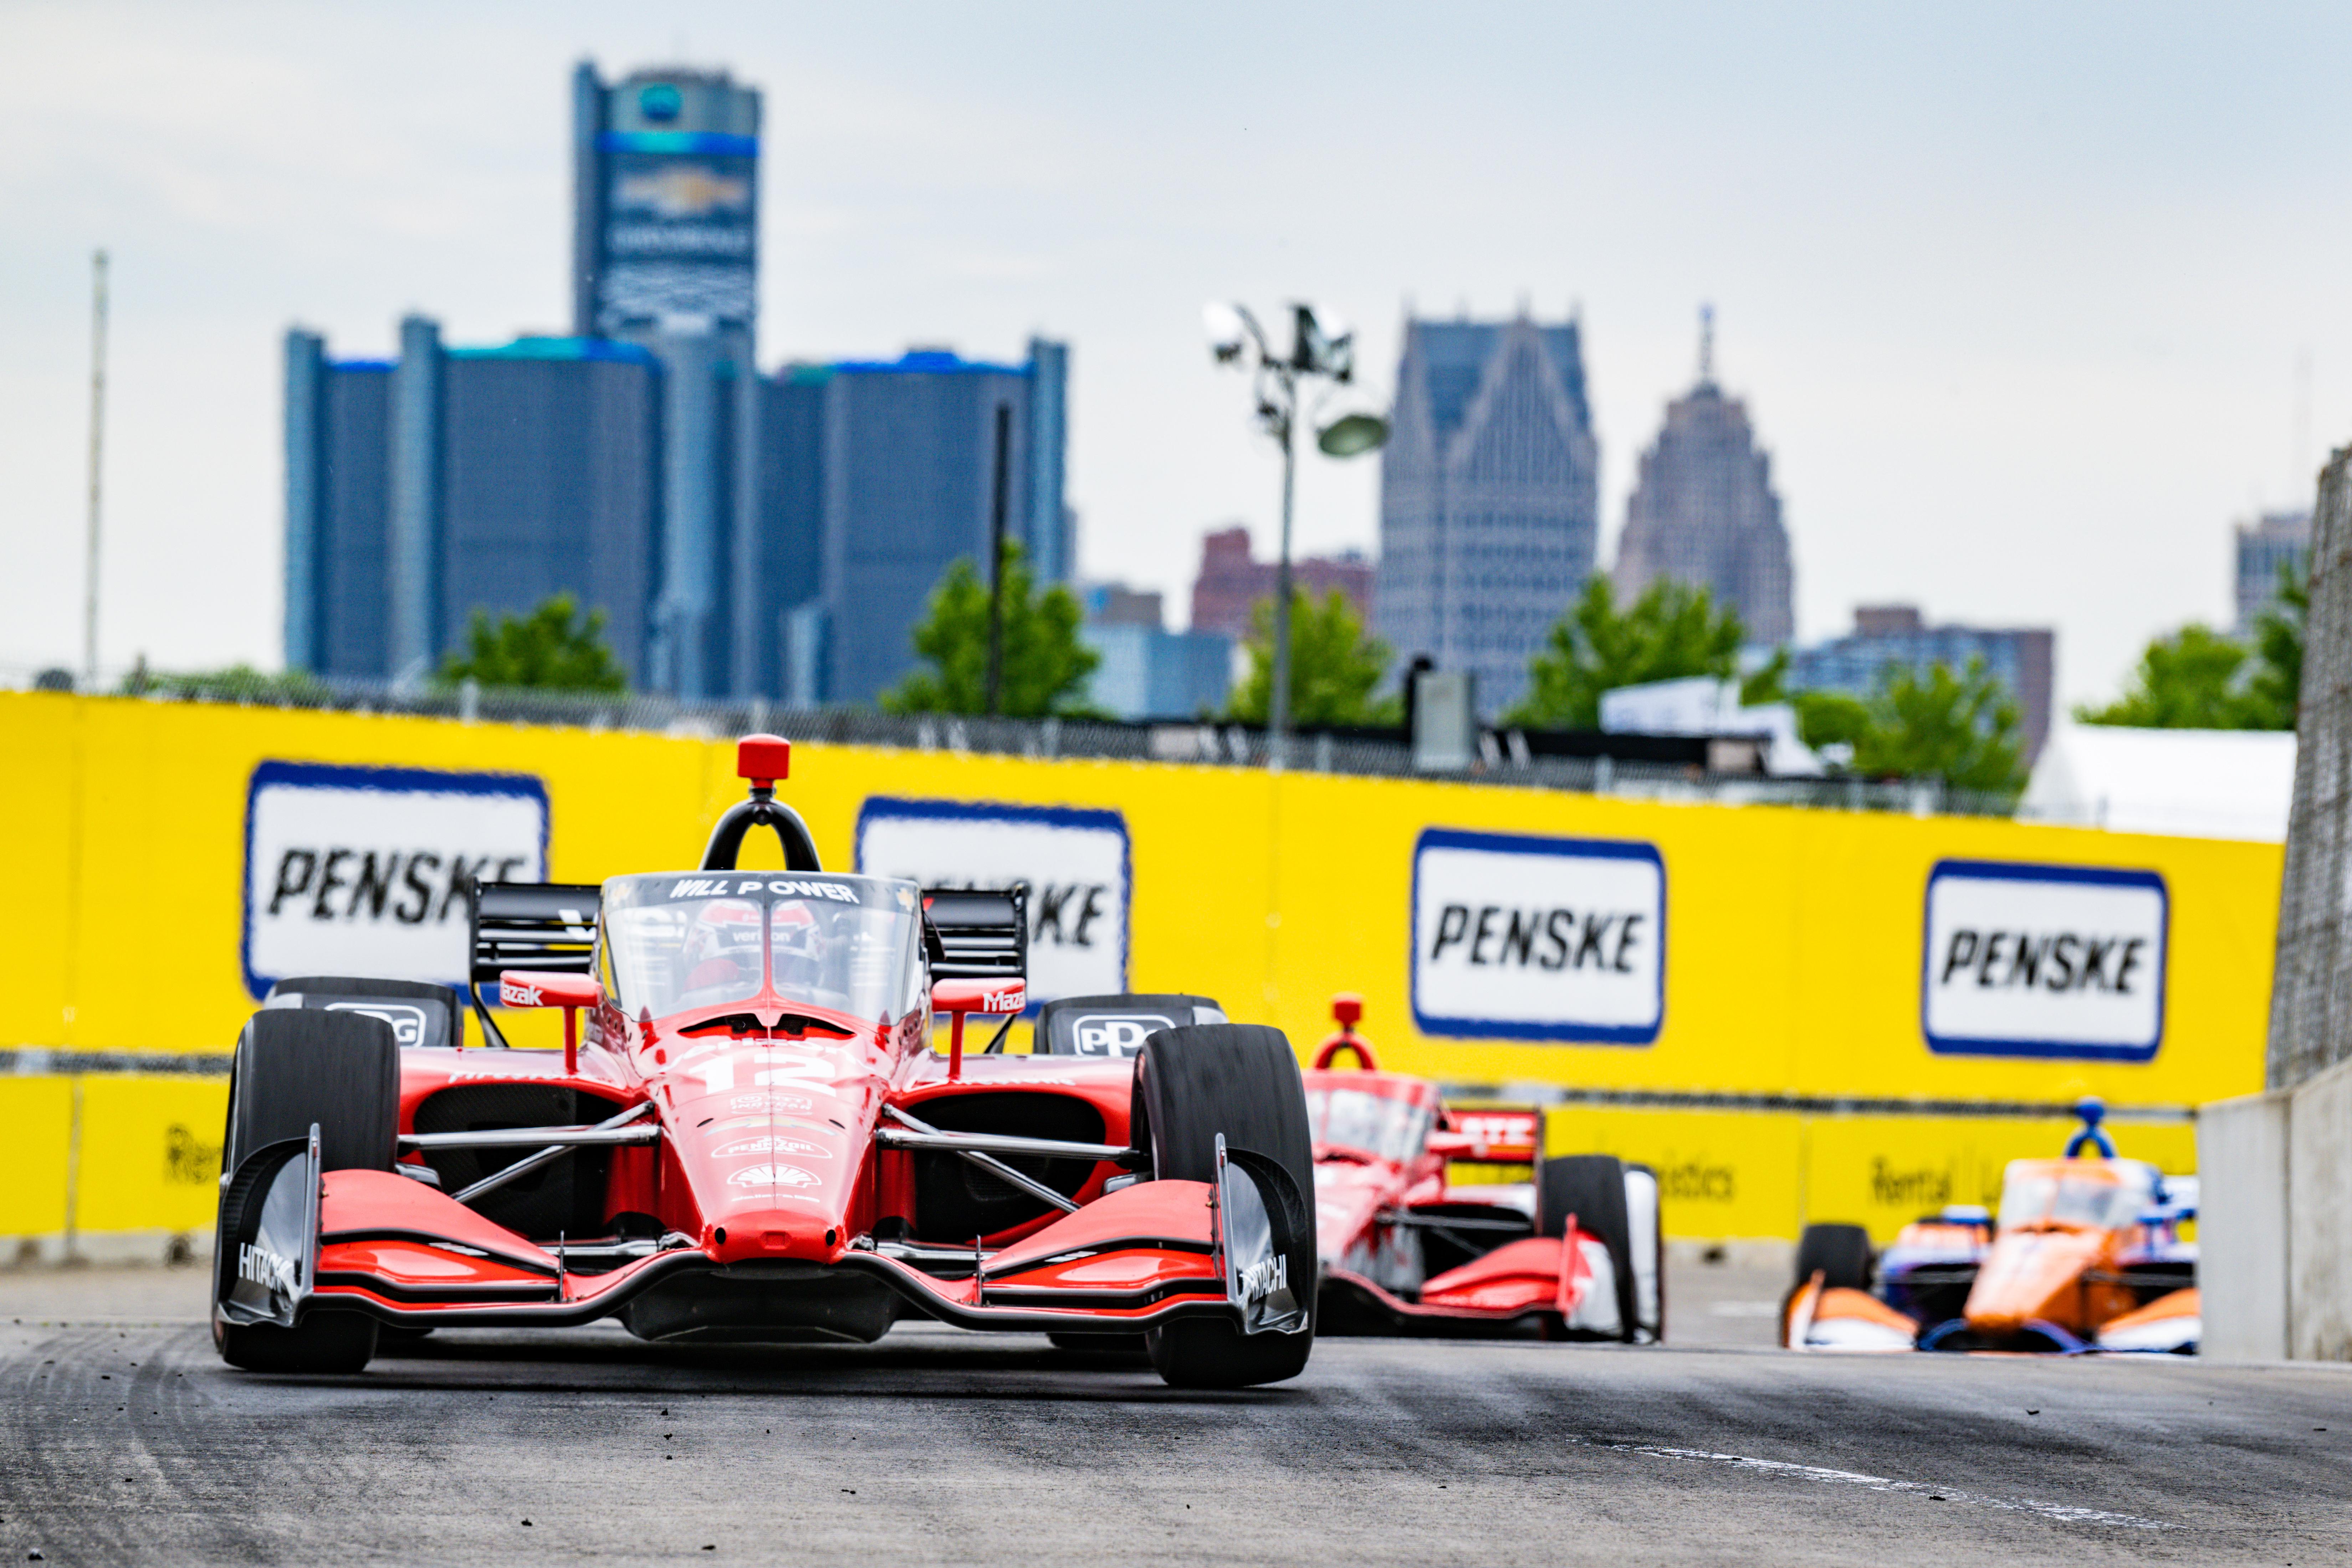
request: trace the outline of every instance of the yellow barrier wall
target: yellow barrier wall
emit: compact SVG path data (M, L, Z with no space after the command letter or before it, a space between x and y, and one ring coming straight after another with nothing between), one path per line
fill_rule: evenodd
M784 795L807 818L828 866L850 867L858 809L871 796L1102 808L1120 813L1131 844L1131 985L1212 994L1237 1018L1278 1024L1304 1050L1327 1032L1330 994L1357 990L1385 1065L1459 1083L1684 1093L2054 1102L2094 1092L2121 1106L2186 1106L2259 1089L2282 853L2276 846L2124 836L1987 820L1659 803L1512 788L1110 762L1033 760L803 744ZM525 773L543 782L550 808L549 875L559 881L695 865L715 816L740 795L730 741L30 693L0 694L0 811L12 898L0 901L0 1045L79 1051L226 1051L252 1006L240 965L247 797L256 767L267 761ZM1425 827L1643 842L1663 861L1669 922L1663 1021L1653 1045L1611 1046L1438 1038L1417 1031L1408 1000L1414 844ZM2162 1048L2147 1063L1933 1054L1920 1025L1923 896L1931 866L1952 858L2126 868L2160 874L2170 905ZM2055 1151L2064 1125L2048 1121L1566 1106L1551 1116L1553 1148L1609 1149L1660 1166L1673 1235L1790 1237L1805 1217L1863 1219L1882 1235L1933 1201L1976 1201L2008 1157ZM209 1184L173 1178L163 1145L175 1124L218 1143L219 1085L137 1090L87 1076L81 1227L200 1229L210 1211ZM58 1229L57 1138L41 1133L0 1153L0 1235ZM2194 1159L2188 1129L2122 1125L2124 1147L2179 1170ZM25 1103L20 1130L56 1114L43 1079L0 1083Z

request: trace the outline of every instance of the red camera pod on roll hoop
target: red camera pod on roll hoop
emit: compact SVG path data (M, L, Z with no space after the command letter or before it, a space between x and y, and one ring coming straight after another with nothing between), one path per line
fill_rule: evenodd
M1380 1071L1377 1059L1369 1042L1355 1033L1355 1026L1362 1017L1363 1005L1361 996L1355 994L1340 994L1334 996L1332 1005L1333 1016L1339 1026L1339 1031L1329 1037L1320 1045L1311 1063L1314 1070L1330 1070L1337 1056L1345 1051L1353 1053L1361 1070Z
M737 765L739 776L750 781L756 789L772 789L776 782L789 778L792 743L782 738L769 733L754 733L739 740Z
M562 1007L565 1014L565 1068L568 1075L577 1073L578 1020L579 1009L601 1005L604 994L601 984L593 976L575 973L525 971L502 971L499 977L499 1000L502 1006L516 1008Z

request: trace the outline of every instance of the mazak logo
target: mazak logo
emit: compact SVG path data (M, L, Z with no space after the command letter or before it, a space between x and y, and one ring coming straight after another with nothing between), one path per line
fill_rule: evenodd
M238 1255L238 1278L265 1289L287 1295L295 1294L298 1265L296 1261L257 1245L242 1244Z
M820 1177L793 1165L762 1164L744 1168L728 1176L729 1184L740 1187L808 1189L823 1185Z
M1422 833L1414 856L1412 921L1412 1003L1422 1032L1435 1036L1649 1045L1662 1028L1666 933L1665 868L1657 848L1644 842L1486 834L1433 828Z
M1129 835L1124 818L1116 811L874 796L860 810L856 838L856 867L867 875L907 879L929 889L1002 889L1024 883L1029 888L1029 974L1024 1005L1032 1007L1060 996L1126 992L1131 894Z
M499 1002L502 1006L512 1008L537 1008L542 1005L541 992L538 987L502 978L499 989Z
M460 984L468 971L467 889L472 879L537 881L546 876L550 816L544 784L530 775L321 765L270 761L257 766L248 785L242 949L246 983L257 1000L286 975L352 973Z
M830 1152L819 1144L808 1141L786 1137L770 1136L740 1140L712 1151L713 1158L730 1158L761 1155L828 1160L833 1157Z

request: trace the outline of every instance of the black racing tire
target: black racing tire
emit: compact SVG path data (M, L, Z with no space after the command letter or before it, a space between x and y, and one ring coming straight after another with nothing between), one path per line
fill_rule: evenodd
M1793 1289L1801 1289L1816 1271L1824 1275L1824 1288L1869 1290L1872 1279L1873 1251L1868 1233L1863 1226L1839 1223L1810 1224L1802 1231L1797 1255Z
M306 1139L313 1123L320 1128L322 1169L390 1170L395 1154L399 1102L398 1049L392 1027L382 1020L358 1013L272 1009L255 1014L240 1038L233 1062L224 1153L225 1168L233 1173L247 1156L283 1139ZM373 1357L377 1345L377 1320L359 1312L312 1310L290 1329L273 1324L233 1324L215 1318L215 1343L226 1362L252 1372L358 1373ZM224 1226L215 1249L215 1300L224 1296L236 1249Z
M1544 1237L1563 1237L1571 1215L1579 1229L1602 1242L1612 1264L1621 1338L1630 1343L1637 1338L1638 1323L1631 1222L1626 1202L1623 1163L1616 1157L1603 1154L1553 1156L1543 1161L1538 1173L1538 1231Z
M1149 1036L1137 1059L1131 1100L1130 1142L1150 1152L1154 1179L1215 1181L1215 1137L1275 1162L1291 1178L1305 1205L1306 1227L1288 1257L1289 1276L1307 1296L1308 1322L1299 1331L1245 1334L1228 1318L1182 1319L1149 1331L1145 1337L1152 1364L1168 1384L1180 1387L1234 1388L1287 1380L1304 1371L1314 1338L1313 1283L1318 1276L1313 1221L1314 1184L1311 1133L1297 1058L1282 1031L1260 1025L1186 1026Z

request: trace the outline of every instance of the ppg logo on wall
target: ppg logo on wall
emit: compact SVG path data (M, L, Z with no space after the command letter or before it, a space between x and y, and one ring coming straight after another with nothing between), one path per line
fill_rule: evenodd
M1937 1053L2147 1061L2156 1055L2162 1039L2168 940L2168 896L2163 878L2150 871L1946 859L1932 868L1927 891L1922 985L1922 1024L1928 1045Z
M1416 1025L1424 1034L1471 1038L1511 1038L1640 1045L1653 1044L1662 1026L1665 945L1665 873L1658 849L1645 842L1495 835L1431 828L1416 843L1413 881L1412 996Z
M909 879L927 888L1003 889L1023 882L1030 888L1030 1011L1056 997L1125 992L1129 936L1130 839L1122 814L1108 810L871 797L861 806L856 831L856 868L863 874Z
M352 974L462 984L468 968L467 881L545 879L550 815L544 784L530 775L315 765L272 761L257 766L248 787L242 953L247 987L257 1000L279 979L303 974Z

